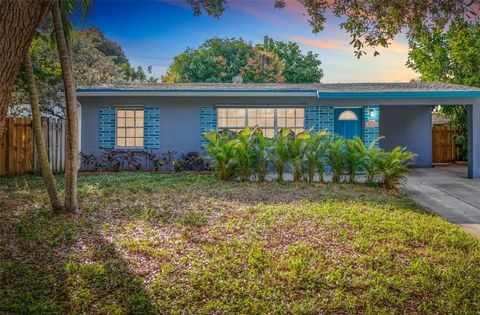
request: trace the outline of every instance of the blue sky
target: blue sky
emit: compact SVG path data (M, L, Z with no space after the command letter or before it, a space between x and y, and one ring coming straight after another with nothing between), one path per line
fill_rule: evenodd
M182 52L188 47L196 48L210 37L240 37L254 43L262 42L265 34L277 40L296 41L304 51L311 50L319 55L324 73L323 82L391 82L408 81L419 76L405 66L408 48L404 35L396 38L389 49L381 49L381 56L373 57L372 52L358 60L349 46L349 36L337 26L341 21L334 17L329 17L324 31L318 34L313 34L307 20L302 14L302 7L294 0L289 0L285 9L279 10L272 7L273 0L229 0L224 13L218 20L209 16L193 16L192 10L186 5L184 0L130 1L124 0L111 1L96 0L87 20L83 24L84 26L93 25L103 30L109 38L119 43L134 66L143 66L152 65L154 76L160 77L166 70L174 57Z

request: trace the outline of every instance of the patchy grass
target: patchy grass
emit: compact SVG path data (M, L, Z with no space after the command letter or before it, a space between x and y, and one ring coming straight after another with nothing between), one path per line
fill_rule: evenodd
M480 242L437 216L426 213L410 200L394 192L358 185L271 183L223 183L208 175L136 173L80 175L79 190L82 212L78 214L54 214L48 208L48 201L40 177L0 178L0 313L97 313L112 314L135 313L454 313L478 314L480 310Z

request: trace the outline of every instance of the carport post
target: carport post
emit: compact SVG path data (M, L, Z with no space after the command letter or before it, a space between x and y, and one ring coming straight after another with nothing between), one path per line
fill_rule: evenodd
M468 159L469 163L468 170L468 177L474 179L480 179L480 99L478 99L470 106L468 106Z

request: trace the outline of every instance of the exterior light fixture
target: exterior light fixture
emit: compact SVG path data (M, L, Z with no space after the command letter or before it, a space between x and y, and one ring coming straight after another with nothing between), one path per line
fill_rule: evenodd
M369 109L369 114L370 118L375 118L375 111L371 109Z

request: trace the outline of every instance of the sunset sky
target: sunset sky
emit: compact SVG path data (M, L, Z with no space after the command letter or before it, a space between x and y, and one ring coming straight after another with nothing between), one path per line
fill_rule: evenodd
M294 0L287 1L287 7L281 10L272 8L273 0L229 0L224 13L218 20L209 16L193 16L191 8L186 5L184 0L132 1L94 1L94 6L83 26L94 25L104 31L108 37L121 45L134 66L153 65L153 75L159 77L164 74L174 57L184 51L187 47L196 48L210 37L239 37L254 43L262 42L265 34L277 40L298 42L303 51L313 51L319 55L324 73L323 82L402 82L419 77L416 73L406 67L408 47L405 37L401 36L395 39L390 48L380 50L381 55L374 58L372 52L358 60L353 54L353 50L349 45L349 36L338 26L341 21L333 16L328 16L325 30L318 34L313 34L305 16L302 15L302 7Z

